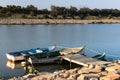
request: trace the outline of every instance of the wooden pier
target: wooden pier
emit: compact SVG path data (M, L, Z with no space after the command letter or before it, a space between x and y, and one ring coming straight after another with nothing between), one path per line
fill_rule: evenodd
M70 62L76 63L76 64L84 66L88 66L90 64L97 65L101 65L106 64L111 62L96 60L98 59L91 58L83 55L77 54L70 54L72 55L61 56L61 58Z

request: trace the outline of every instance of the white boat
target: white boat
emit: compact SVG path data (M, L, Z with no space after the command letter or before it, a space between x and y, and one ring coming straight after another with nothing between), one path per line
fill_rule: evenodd
M47 48L38 48L27 50L19 51L7 53L6 54L7 59L12 61L16 61L25 60L25 55L31 55L38 54L44 52L48 52L54 50L56 47L56 45L52 46L51 46Z

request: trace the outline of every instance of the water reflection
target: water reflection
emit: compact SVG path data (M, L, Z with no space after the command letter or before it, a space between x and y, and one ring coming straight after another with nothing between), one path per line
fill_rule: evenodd
M8 60L6 66L11 69L19 69L25 67L23 66L22 66L21 62L15 62Z
M58 70L62 70L63 69L62 65L58 64L41 64L43 65L39 64L35 65L27 64L23 61L15 62L8 60L6 64L7 68L12 69L10 70L23 69L24 71L24 73L20 75L22 75L30 73L43 72L53 72ZM65 66L64 64L63 66ZM61 66L61 67L60 68L60 66Z
M65 69L69 69L77 67L80 67L80 65L72 64L71 68L70 65L70 63L66 61L64 61L60 64L36 64L38 65L32 64L34 65L29 64L25 64L25 62L21 61L23 62L16 62L10 61L8 60L6 64L7 67L13 70L18 69L23 69L24 71L24 73L20 75L24 75L30 73L44 72L52 72Z
M19 69L23 68L24 70L24 74L32 73L36 71L35 70L33 66L29 64L30 65L27 65L23 62L15 62L8 60L6 64L7 67L13 70L15 69Z

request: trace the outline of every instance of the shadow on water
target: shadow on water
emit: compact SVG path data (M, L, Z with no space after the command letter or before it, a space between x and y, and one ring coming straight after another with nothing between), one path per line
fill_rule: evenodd
M43 65L40 64L34 65L34 68L40 72L52 72L62 70L67 70L78 67L82 67L81 66L73 63L71 63L67 61L63 61L60 65L59 63L53 64L41 64Z

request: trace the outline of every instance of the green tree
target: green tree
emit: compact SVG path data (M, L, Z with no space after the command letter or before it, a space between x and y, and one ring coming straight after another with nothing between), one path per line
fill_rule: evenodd
M70 7L69 11L71 15L77 15L77 8L76 7L70 6Z
M28 14L30 14L34 16L38 15L37 14L37 7L35 7L32 5L28 5L26 8L26 9L28 12Z

